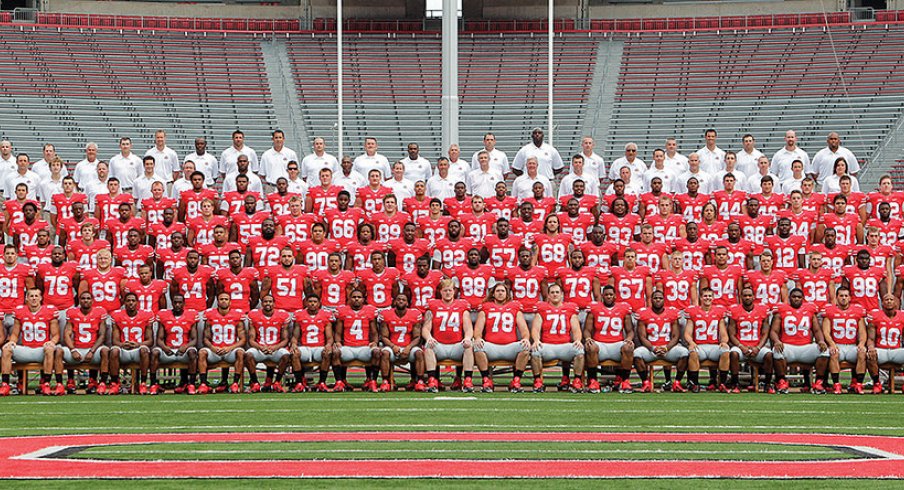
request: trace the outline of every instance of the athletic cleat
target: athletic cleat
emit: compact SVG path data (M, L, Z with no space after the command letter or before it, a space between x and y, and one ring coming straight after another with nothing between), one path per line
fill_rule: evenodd
M214 391L217 393L226 393L228 388L227 384L223 383L221 383L216 386Z
M306 391L306 387L301 383L297 383L292 387L291 391L294 393L301 393L305 391Z
M194 385L192 384L188 384L185 389L185 393L189 395L194 395L196 394L196 390Z
M120 382L111 382L108 392L109 395L117 395L121 394L121 386Z
M75 394L76 392L76 384L74 379L68 379L66 385L65 389L68 394Z
M139 384L138 393L141 395L147 395L149 391L147 386L146 383L141 383Z
M728 393L729 391L729 390L725 384L720 384L718 388L718 391L721 393Z
M426 391L430 393L435 393L439 392L438 385L436 378L432 377L431 376L428 380L426 387Z
M615 385L607 383L603 385L601 385L601 390L600 388L601 393L609 393L616 389L617 389L618 385Z
M408 392L413 391L415 390L416 382L415 380L411 380L410 382L405 385L405 391Z
M107 387L106 383L102 382L97 385L97 386L95 390L96 394L101 395L106 395L107 393Z
M208 383L203 383L199 385L197 392L198 394L203 395L209 394L212 391Z
M688 383L687 388L691 393L699 393L701 389L698 383Z
M736 384L730 391L729 393L734 394L739 394L742 392Z
M789 391L789 384L787 380L786 379L782 379L777 382L775 390L780 394L787 394Z
M368 383L369 385L369 390L371 393L375 393L379 392L379 388L376 380L372 380Z
M598 380L594 379L590 379L588 382L587 387L588 392L592 394L597 394L601 392L601 388L599 383Z
M321 383L316 384L314 388L315 392L326 393L331 392L330 388L323 382L319 382Z
M462 379L456 376L449 388L450 391L460 391L462 387Z
M811 391L814 394L821 395L826 393L826 389L824 387L822 379L818 379L812 384Z
M42 382L40 386L40 393L45 396L49 396L52 395L52 391L50 385L46 382Z
M540 378L535 378L533 382L533 392L536 393L540 393L545 392L545 386L543 380Z
M715 384L711 383L707 386L706 390L707 392L711 392L716 391L717 388Z
M883 386L881 383L877 383L873 385L872 390L872 394L879 394L883 393Z
M273 391L273 385L272 381L268 379L265 382L261 388L261 392L269 393L269 392Z
M671 391L674 393L682 393L687 391L676 379L672 384Z
M577 377L572 380L570 387L572 393L582 393L584 388L583 380L579 377Z
M671 392L672 390L672 382L670 381L668 382L666 382L661 385L661 390L665 392Z
M843 392L842 385L839 383L834 383L833 386L833 391L832 389L833 394L842 394Z
M569 391L571 383L569 377L567 376L563 376L560 382L557 386L557 391Z
M277 393L285 393L286 389L284 388L280 382L274 382L271 386L271 391Z
M863 388L862 383L856 382L857 383L852 383L852 387L855 394L863 395Z
M386 393L392 391L392 385L386 380L385 379L381 385L380 384L379 391L382 392Z
M66 390L65 386L61 383L57 383L53 392L54 395L58 396L62 396L66 394Z
M619 392L623 394L630 394L634 392L633 387L630 381L626 379L622 381L621 385L619 387ZM652 384L650 384L651 392L652 390Z
M262 386L258 383L256 382L251 385L249 389L251 393L258 393L262 391ZM269 392L269 386L267 389L268 389Z
M0 384L0 396L9 396L11 391L11 388L9 384L4 382L4 383Z
M241 388L238 383L233 382L229 387L229 392L235 394L239 393L241 392Z
M510 383L508 387L509 392L514 393L522 393L523 389L520 381L520 377L514 377Z
M653 386L650 380L646 380L642 382L641 392L644 393L652 393L653 391Z
M474 387L472 377L468 376L469 377L465 377L462 383L462 392L469 393L473 393L474 391ZM422 385L422 382L418 383Z
M87 385L85 393L88 394L95 394L97 389L98 384L96 380L92 379L89 379L88 385Z
M485 393L491 393L495 390L494 384L492 379L488 377L484 377L482 381L482 386L481 391Z
M776 394L776 390L774 385L773 384L769 384L766 390L767 394Z
M427 388L426 384L422 380L418 380L413 386L412 391L417 392L426 392ZM473 391L473 384L471 384L470 390L469 392ZM470 383L470 378L466 378L466 382ZM464 385L463 387L463 391L467 389Z
M182 394L187 391L187 386L185 385L178 385L173 388L174 394Z
M161 394L165 391L164 390L160 385L155 383L150 388L150 394L153 395L157 395Z
M332 392L336 392L339 393L347 391L348 388L345 382L341 380L337 380L332 388Z

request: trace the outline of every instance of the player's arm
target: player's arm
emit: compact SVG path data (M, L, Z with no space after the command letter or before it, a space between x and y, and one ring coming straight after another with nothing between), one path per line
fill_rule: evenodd
M764 318L760 323L760 333L759 337L760 339L757 345L757 350L763 349L770 339L769 333L771 329L771 326L768 321Z
M167 347L166 342L166 331L163 325L159 323L156 335L156 347L162 350L166 355L172 355L172 350Z
M245 257L244 262L244 266L247 267L251 267L253 264L253 260L252 247L249 245L247 248ZM236 240L232 238L229 240L235 242Z
M861 207L860 212L862 217L861 222L856 224L856 231L857 243L864 243L864 230L862 222L865 221L866 212L865 207Z
M670 335L670 339L668 343L665 347L666 351L670 350L679 343L681 339L681 335ZM679 326L678 325L676 320L675 327Z
M213 344L211 340L212 335L211 330L208 325L204 330L203 345L207 348L216 353L217 349Z
M281 325L280 332L280 341L276 345L271 347L270 350L274 352L279 349L284 348L288 346L291 340L289 334L289 330L292 323L290 319L288 319Z
M249 306L253 308L257 305L261 296L257 279L252 279L249 284L250 296L250 301Z
M235 325L236 329L236 342L224 349L225 353L231 351L237 348L243 347L246 343L247 333L243 319L238 321Z
M813 339L820 349L820 353L826 349L826 343L824 334L822 328L815 328L811 330ZM815 315L811 317L811 325L818 325L817 317Z
M595 316L592 312L588 312L587 316L584 323L582 331L582 337L586 345L590 345L593 341L593 333L595 330ZM535 316L534 323L536 323L536 314Z
M265 349L257 340L257 330L253 322L248 329L247 334L247 343L250 348L254 348L260 350L262 353Z
M379 330L380 332L380 338L383 345L392 349L396 347L396 343L392 342L391 335L388 325L384 322L380 322Z
M146 347L150 348L154 347L155 339L153 335L154 331L154 326L157 321L151 321L146 324L144 331L143 341L140 345L146 346ZM158 326L158 331L163 329Z
M373 348L378 346L380 338L380 333L378 329L376 319L369 320L369 335L370 347Z
M636 342L637 334L637 330L635 327L633 320L633 315L629 314L623 319L623 332L624 338L625 343L633 347Z
M879 297L882 298L888 293L889 286L889 282L888 278L892 277L894 276L889 276L886 271L886 275L878 281L879 287ZM890 266L891 261L887 261L887 266Z
M582 343L582 333L581 326L577 313L571 316L570 322L572 343L577 348L581 347Z
M433 314L431 310L426 310L424 314L423 321L421 329L421 337L423 338L425 345L430 343L433 339L432 334L432 328Z
M111 334L112 345L115 346L126 347L121 339L121 331L116 322L112 320L111 324L111 328L112 336Z
M726 328L728 336L730 346L735 347L742 347L741 343L737 337L737 322L733 318L729 318L726 323Z
M162 290L158 298L158 310L163 310L167 309L167 302L165 289L163 290Z
M690 350L692 350L696 347L696 343L693 338L694 322L691 318L687 318L685 327L683 330L683 335L684 341Z
M272 284L272 280L269 276L265 276L261 281L260 290L260 294L262 297L270 294Z
M650 305L650 300L652 295L653 289L652 279L649 275L644 279L644 283L645 303L648 308Z
M341 318L336 320L333 338L333 343L337 346L342 346L342 333L344 330L344 322Z
M469 347L471 345L471 341L475 338L475 330L474 326L471 321L469 313L466 311L462 313L462 322L465 346L465 347Z
M779 314L775 314L772 316L772 320L769 333L769 337L772 343L774 351L779 352L783 352L783 344L780 339L781 330L782 319Z
M867 349L871 351L876 349L875 343L876 333L876 327L874 321L869 321L866 326L866 345Z
M539 348L541 335L543 318L541 312L536 312L531 324L530 333L530 338L532 339L532 343L531 347L533 351Z
M411 331L411 339L409 343L405 348L406 351L409 352L415 347L421 345L421 331L420 322L415 324Z
M478 316L473 328L473 336L474 340L482 345L483 341L483 335L486 322L486 316L484 311L479 311ZM469 312L465 311L461 313L464 323L464 318L469 317Z
M638 327L635 331L635 336L638 342L644 347L653 352L654 348L652 344L648 341L645 322L639 320Z
M729 346L729 337L726 323L726 319L721 319L718 324L719 336L720 347L727 349Z
M829 349L837 350L837 347L831 334L831 322L829 318L824 318L822 324L822 331L824 340Z
M867 340L867 335L865 323L867 322L861 317L858 321L858 339L857 344L858 348L865 348Z
M21 322L16 318L8 336L6 336L6 340L3 345L9 344L16 345L21 331ZM0 328L0 333L5 329Z

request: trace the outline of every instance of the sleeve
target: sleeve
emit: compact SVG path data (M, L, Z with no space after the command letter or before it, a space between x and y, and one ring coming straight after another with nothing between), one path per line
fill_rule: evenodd
M515 170L523 171L525 166L526 156L522 147L516 154L511 164L511 168Z

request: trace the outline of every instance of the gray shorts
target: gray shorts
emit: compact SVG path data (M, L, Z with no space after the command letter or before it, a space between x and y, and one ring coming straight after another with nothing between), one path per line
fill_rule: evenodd
M149 353L150 351L147 346L143 346L133 349L124 349L120 347L113 347L112 350L119 352L119 362L122 364L129 364L138 363L140 360L140 351L144 350Z
M720 357L723 353L728 352L728 349L724 350L717 344L697 344L695 351L697 354L700 361L719 361Z
M904 348L898 349L883 349L876 349L878 362L880 365L885 364L904 365Z
M519 353L529 349L524 347L520 341L516 341L508 344L496 344L488 342L484 342L483 347L478 349L477 347L473 348L475 352L483 352L487 355L487 360L491 362L496 361L515 361L515 360Z
M209 364L213 364L225 361L226 362L231 364L234 363L239 352L244 353L244 349L238 348L232 350L223 356L217 354L207 347L203 347L199 352L207 352L207 361Z
M427 347L428 350L433 350L436 360L451 360L459 362L463 361L463 355L465 351L462 341L454 344L447 344L437 343L432 347Z
M624 341L620 341L612 343L604 343L596 341L596 344L599 350L598 357L599 361L612 361L621 362L622 358L621 351L625 343Z
M309 347L301 346L297 348L299 353L300 362L304 363L315 362L321 362L323 358L324 347Z
M771 348L763 347L754 359L748 359L748 360L758 364L762 364L765 360L765 356L771 352ZM742 359L745 359L745 355L739 347L735 346L730 349L730 351L739 354Z
M44 361L44 351L43 347L34 348L16 345L13 348L12 357L13 361L19 363L39 363Z
M574 360L575 357L584 355L584 351L583 347L576 348L572 343L562 344L541 343L540 348L532 353L532 356L540 359L544 361L550 360L554 360L570 362Z
M341 348L341 362L346 363L356 360L363 362L370 362L372 359L372 348L368 346L353 347L343 346Z
M657 360L663 360L674 363L678 362L681 359L688 357L689 353L686 347L679 344L670 349L663 358L659 358L651 351L645 347L637 347L634 351L634 357L639 358L647 362L653 362Z
M407 359L407 362L415 363L416 357L416 353L422 351L421 347L415 345L411 350ZM394 363L398 361L397 360L395 354L390 347L383 347L382 349L385 355L389 355L390 362ZM404 363L406 361L398 359L399 363Z
M836 345L838 352L838 358L839 362L857 363L858 350L857 345L852 344Z
M259 350L255 348L250 348L246 350L246 353L251 354L256 362L263 362L267 361L274 362L279 362L283 358L290 355L289 351L285 348L281 348L277 350L271 354L265 354Z
M62 346L64 364L75 365L82 363L87 353L91 349L87 348L79 348L69 349L68 347ZM101 360L101 353L108 348L103 346L96 350L91 359L90 365L99 365ZM75 361L72 355L73 350L77 352L82 356L82 361Z
M161 364L186 363L190 361L189 352L197 352L197 348L193 347L189 347L183 354L177 354L178 351L174 349L174 354L170 355L166 354L162 349L154 347L154 351L159 353L159 360Z
M795 345L783 344L783 351L779 352L773 351L773 358L777 360L785 359L787 363L791 363L814 364L818 357L829 357L828 349L824 352L819 352L819 347L814 343L803 345Z

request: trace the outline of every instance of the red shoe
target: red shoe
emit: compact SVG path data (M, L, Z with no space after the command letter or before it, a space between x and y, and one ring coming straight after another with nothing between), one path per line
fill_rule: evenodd
M877 383L873 385L872 390L872 394L879 394L883 393L883 386L881 383Z
M863 393L863 388L862 383L858 382L852 383L852 386L855 394L859 394L862 395Z
M188 384L185 389L185 393L189 395L195 395L196 393L196 389L194 385L195 384Z
M437 379L431 376L428 380L426 387L426 391L432 393L436 393L439 391L438 388L438 384Z
M316 384L314 388L316 392L326 393L331 392L330 388L323 382L319 382L321 383Z
M572 393L582 393L584 388L583 380L579 377L575 377L572 381L570 385L570 389Z
M490 377L484 377L482 381L482 386L481 391L485 393L492 393L495 389L493 381Z
M53 394L57 396L62 396L66 394L66 389L62 383L58 383L55 388Z
M153 395L157 395L161 394L165 391L164 390L160 385L155 383L156 384L151 385L150 390L150 394Z
M251 385L250 390L251 393L257 393L261 392L262 388L260 384L256 382Z
M212 391L208 383L203 383L199 385L197 392L198 394L203 395L209 394Z
M648 379L644 381L643 380L641 391L643 393L652 393L653 391L653 386L650 380Z
M706 391L708 392L712 392L716 391L717 387L715 384L711 383L707 386Z
M96 380L92 379L89 379L86 389L85 393L88 394L94 394L97 392L97 388L98 384Z
M280 382L274 382L271 386L271 390L276 393L285 393L286 389L284 388Z
M306 391L306 388L303 383L296 383L292 389L293 394L294 393L302 393Z
M413 389L413 391L418 392L425 392L427 391L427 387L423 380L419 380L414 384ZM473 390L473 384L471 389Z
M811 392L814 394L818 394L819 395L827 393L823 383L822 379L818 379L812 384L811 388Z
M241 388L238 383L234 382L229 387L229 392L235 394L239 393L241 392Z
M40 390L41 394L45 396L49 396L52 395L52 391L50 385L46 382L42 382L40 386Z
M385 379L381 385L380 384L379 390L380 392L384 392L384 393L392 391L392 387L390 383L386 380Z
M121 386L120 382L111 382L108 392L109 395L119 395L121 392Z
M272 380L267 379L263 385L261 389L262 392L271 392L273 388L273 385Z
M416 385L417 383L414 379L407 384L405 386L405 390L406 392L415 391Z
M833 386L833 394L841 394L843 393L842 386L840 383L834 383Z
M146 383L141 383L139 384L138 393L141 395L147 395L149 391L147 386Z
M570 386L571 384L570 380L568 376L563 376L560 382L557 386L557 391L566 391L570 390Z
M779 380L776 385L776 389L779 394L787 394L789 391L789 384L787 380L787 379L782 378L784 379ZM817 382L821 385L821 381L817 381Z
M372 393L378 393L379 389L376 380L371 380L367 383L366 383L364 387L363 386L364 391L368 391Z
M4 383L0 384L0 396L9 396L11 392L11 388L9 384L4 382Z
M65 388L68 394L75 394L77 388L74 379L68 379L66 384L66 388ZM89 385L90 387L90 383L89 381Z
M228 388L226 384L224 383L219 383L214 389L215 393L226 393L226 392Z
M774 386L771 383L767 388L767 394L776 394L776 390Z
M102 382L101 382L97 385L96 390L96 394L101 395L106 395L107 393L107 387L106 383Z
M591 379L588 381L587 388L589 393L593 394L597 394L601 392L601 387L597 379Z
M721 393L728 393L729 391L729 390L725 384L720 384L718 387L718 391Z
M633 387L630 381L626 379L621 382L621 384L618 389L620 393L625 394L630 394L634 392ZM652 385L650 385L651 390L652 392Z
M522 393L523 389L520 381L520 377L514 377L508 386L509 392L514 393Z
M460 391L462 387L462 379L456 376L449 388L450 391Z
M545 392L545 387L543 379L539 377L538 377L534 379L533 384L533 392L536 393L540 393Z
M730 393L733 394L740 394L741 392L738 386L736 385L731 389Z
M187 386L183 385L178 385L173 388L174 394L182 394L187 391Z
M676 380L672 382L672 387L671 391L674 393L682 393L686 392L686 389Z

